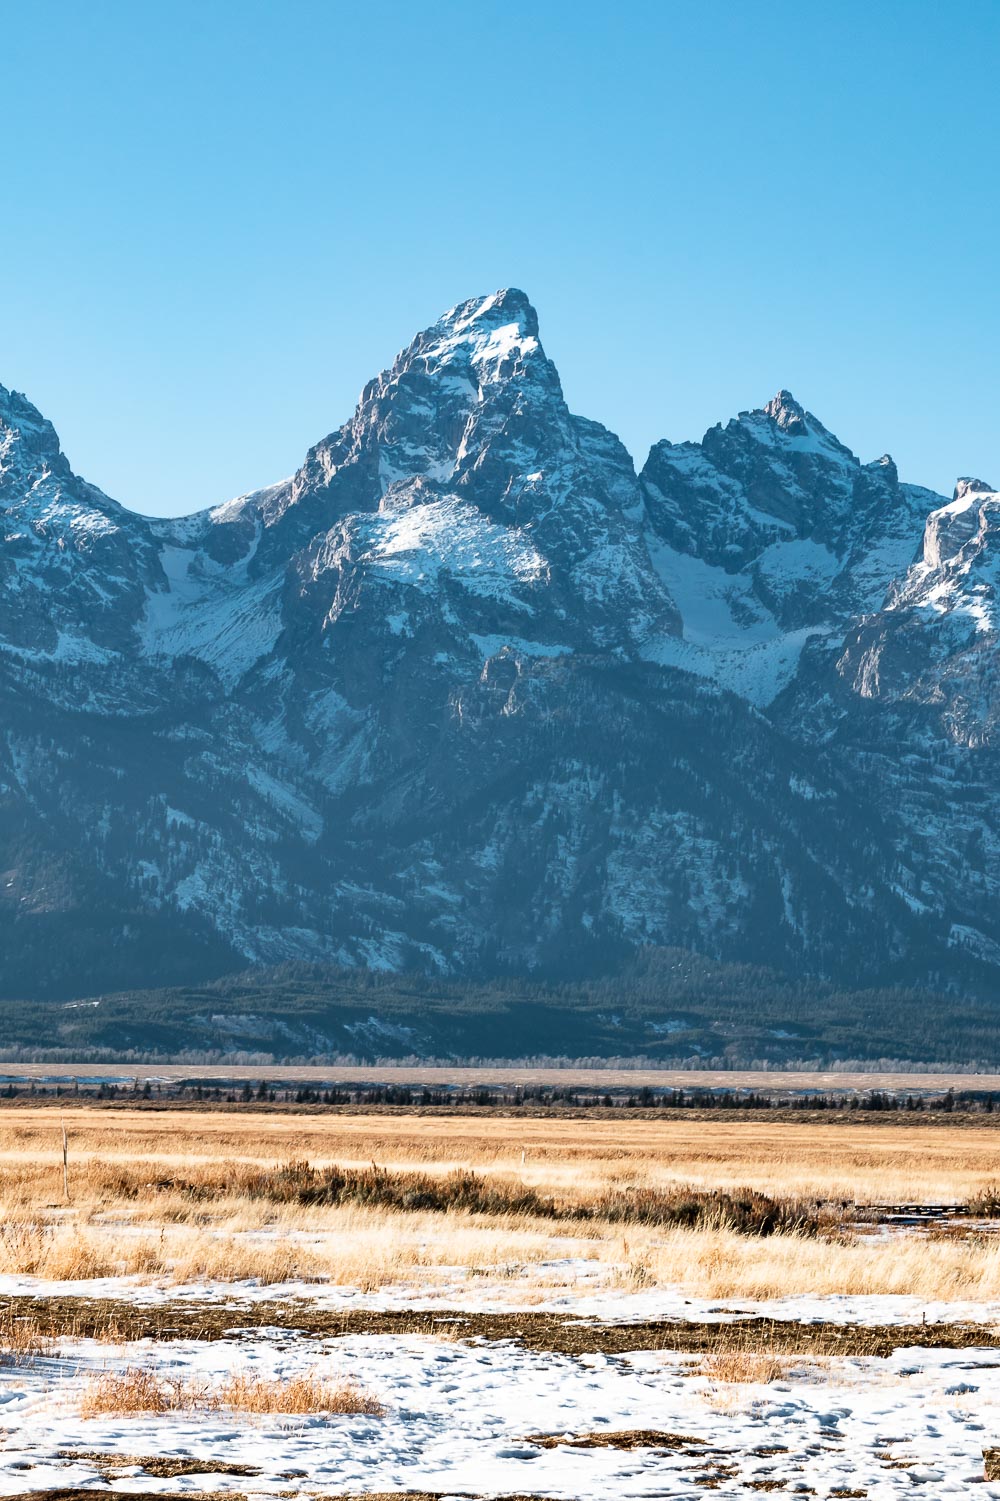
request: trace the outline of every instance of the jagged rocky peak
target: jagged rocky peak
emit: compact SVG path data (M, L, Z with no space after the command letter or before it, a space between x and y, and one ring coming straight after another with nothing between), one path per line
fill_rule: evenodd
M861 620L848 634L837 668L860 696L922 705L950 742L970 748L985 746L995 737L1000 717L1000 683L996 647L1000 615L1000 495L983 481L966 477L957 482L953 500L936 505L925 520L921 556L891 586L882 610Z
M641 477L654 527L665 541L730 570L746 568L761 551L776 542L813 539L842 552L860 509L868 506L871 471L784 388L768 404L708 430L700 444L660 442L653 447ZM895 482L895 468L878 471L878 483Z
M856 468L860 466L860 461L850 448L845 445L810 411L803 407L787 389L781 389L761 410L741 414L736 425L743 424L755 441L771 441L775 435L773 431L768 432L760 419L767 418L780 435L789 441L790 456L802 454L821 461ZM875 463L892 465L892 459L886 455Z
M505 289L458 304L415 338L390 367L365 387L355 417L333 439L332 455L343 456L345 439L352 455L373 444L378 450L378 475L383 493L397 480L422 476L439 485L467 484L490 456L502 466L490 465L488 480L494 486L510 483L524 458L538 459L566 445L568 417L559 376L540 344L537 314L525 294L517 289Z
M859 460L813 413L801 405L789 391L783 388L764 407L741 413L723 427L719 424L707 433L704 441L707 446L724 440L729 445L736 443L758 445L768 448L778 445L794 469L809 468L817 463L859 468Z
M110 661L113 654L133 646L133 629L143 610L145 583L154 578L158 569L146 519L125 509L72 471L53 426L24 395L0 387L0 596L0 655L66 667L85 661L95 664Z
M968 477L960 477L956 482L953 500L958 501L970 496L996 493L993 486L979 479Z
M786 389L781 389L763 409L764 413L769 417L784 431L793 436L801 436L808 432L805 410Z
M343 582L352 563L385 579L390 556L395 578L409 572L422 589L431 575L478 591L495 562L502 568L493 585L505 597L512 589L520 610L541 608L539 590L544 594L560 639L635 641L653 629L678 630L677 614L649 562L641 533L642 502L633 462L619 439L598 423L570 414L555 367L541 348L536 312L524 292L511 288L458 303L412 341L388 368L366 385L353 418L311 452L292 484L288 501L311 531L306 569L311 578L336 574Z
M27 398L24 394L7 388L0 383L0 423L5 429L18 428L27 433L33 432L44 433L48 443L55 437L55 431L52 425Z
M20 489L26 483L31 484L51 474L68 475L70 471L54 427L23 394L8 389L0 385L0 494L16 485Z
M494 294L470 299L454 306L414 338L389 367L364 386L352 427L362 416L363 428L384 440L390 436L380 426L381 402L390 396L395 402L411 394L432 399L435 415L452 403L467 410L497 394L489 388L529 378L547 385L556 401L562 396L556 369L545 357L540 345L537 315L526 295L518 289L502 289Z
M713 583L724 595L763 610L784 630L822 627L836 638L853 616L880 608L893 581L901 577L918 555L927 514L943 503L943 497L900 482L895 463L887 453L866 465L784 388L764 406L709 430L701 443L655 444L640 477L655 541L723 572L731 584Z
M377 510L391 487L421 478L438 487L454 487L485 466L487 449L493 458L504 449L503 467L492 466L488 478L493 491L511 481L512 462L548 438L550 447L564 439L568 417L557 372L539 344L537 314L522 290L509 288L457 304L409 342L392 363L364 386L355 413L346 423L316 444L291 480L240 499L215 513L215 522L234 526L254 515L270 529L292 511L299 544L347 513ZM267 540L261 556L268 557L276 545Z
M139 534L147 527L143 518L127 510L72 471L53 425L23 394L0 387L0 506L6 512L9 524L5 542L17 550L30 538L38 545L55 539L61 549L86 551L124 528Z
M677 613L650 564L641 533L642 499L632 460L618 438L598 423L570 414L556 370L539 342L537 314L522 290L508 289L457 304L419 335L363 391L353 418L313 448L292 481L214 512L216 536L203 543L221 563L224 531L245 551L255 577L298 557L299 589L350 600L368 575L386 578L386 558L402 559L426 593L427 579L487 576L487 553L494 559L532 560L530 568L517 561L515 591L523 609L522 587L549 589L550 608L567 621L587 620L601 641L635 641L655 629L678 630Z
M991 486L980 480L964 477L957 480L953 500L931 512L926 521L923 544L923 563L926 568L941 570L957 561L966 565L973 561L968 550L971 543L973 552L981 552L989 537L995 534L1000 524L1000 497Z

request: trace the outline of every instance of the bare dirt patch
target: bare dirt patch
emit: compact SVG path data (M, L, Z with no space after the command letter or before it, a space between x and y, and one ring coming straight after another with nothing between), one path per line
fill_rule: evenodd
M698 1438L657 1430L602 1431L572 1435L547 1435L539 1434L528 1436L524 1441L545 1449L551 1449L563 1446L575 1448L607 1448L625 1450L646 1448L694 1453L704 1448L705 1441Z
M7 1497L5 1501L108 1501L109 1494L113 1494L116 1501L177 1501L177 1492L128 1491L117 1489L112 1493L103 1488L58 1488L17 1493ZM446 1501L450 1498L462 1497L464 1501L487 1501L479 1493L457 1492L408 1492L342 1493L336 1496L327 1494L323 1501ZM232 1490L218 1491L199 1491L197 1493L198 1501L249 1501L246 1493ZM544 1501L542 1497L520 1493L499 1495L490 1495L488 1501ZM314 1494L290 1489L276 1494L289 1497Z
M199 1474L220 1474L249 1477L261 1474L259 1466L223 1461L184 1457L142 1456L86 1451L65 1450L59 1452L58 1458L68 1462L89 1462L109 1478L116 1478L115 1472L128 1468L140 1468L148 1475L155 1478L174 1478Z
M21 1296L4 1300L4 1314L30 1325L40 1337L110 1338L112 1342L183 1339L220 1340L246 1329L265 1327L320 1339L365 1335L419 1335L491 1342L510 1339L529 1349L569 1355L624 1354L635 1351L666 1350L693 1355L748 1354L888 1357L899 1347L1000 1349L1000 1328L968 1323L870 1326L749 1318L723 1323L668 1320L605 1324L560 1313L525 1310L497 1313L426 1310L323 1309L301 1300L245 1305L212 1301L156 1304L145 1307L109 1300L68 1297L36 1298Z

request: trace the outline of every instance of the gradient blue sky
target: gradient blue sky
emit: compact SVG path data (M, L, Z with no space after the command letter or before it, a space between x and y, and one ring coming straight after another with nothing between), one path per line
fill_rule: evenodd
M903 477L949 491L960 472L1000 483L1000 277L999 2L991 0L744 4L489 0L318 4L303 0L2 1L1 382L26 392L55 423L74 467L126 504L157 514L193 510L291 473L309 445L349 416L361 386L417 331L455 301L511 283L529 291L572 407L616 429L640 464L655 438L686 438L787 386L866 460L890 450Z

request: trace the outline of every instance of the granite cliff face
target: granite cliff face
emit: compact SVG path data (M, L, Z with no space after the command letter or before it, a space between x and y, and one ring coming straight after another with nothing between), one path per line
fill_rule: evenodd
M569 412L527 298L511 289L452 308L363 390L354 418L315 446L290 480L179 521L142 519L72 474L51 425L23 398L0 388L0 891L2 987L10 995L174 982L290 957L455 973L606 971L640 945L674 945L858 984L909 982L988 988L1000 963L1000 861L994 752L998 495L977 481L961 481L953 502L900 481L889 458L864 465L786 392L693 443L657 443L640 475L613 433Z

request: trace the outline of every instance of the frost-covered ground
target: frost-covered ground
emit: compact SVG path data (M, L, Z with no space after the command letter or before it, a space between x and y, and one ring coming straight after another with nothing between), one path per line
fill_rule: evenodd
M645 1497L746 1496L765 1490L830 1497L927 1495L1000 1497L1000 1483L983 1482L983 1451L1000 1439L1000 1354L992 1348L899 1349L888 1359L787 1357L772 1381L730 1382L701 1357L663 1350L575 1356L523 1349L517 1344L400 1333L320 1339L277 1327L239 1328L238 1311L226 1338L111 1344L67 1337L27 1364L0 1368L0 1494L10 1496L49 1488L99 1486L114 1491L170 1493L233 1490L261 1496L421 1491L484 1496L518 1494L581 1501ZM79 1393L95 1373L149 1364L169 1379L211 1388L239 1371L284 1379L304 1374L354 1381L384 1404L384 1416L229 1417L216 1411L82 1418ZM759 1312L791 1319L887 1324L975 1317L990 1324L1000 1317L1000 1306L950 1304L924 1310L902 1298L790 1298L771 1303L691 1301L667 1292L617 1292L583 1285L529 1305L614 1321L680 1317L702 1320ZM302 1299L305 1305L369 1307L434 1306L482 1311L517 1306L517 1291L456 1278L429 1297L403 1287L370 1294L312 1285L151 1287L120 1279L59 1285L23 1278L1 1280L0 1298L17 1293L105 1296L135 1302L176 1298ZM638 1429L684 1436L677 1449L539 1446L533 1435L571 1436ZM105 1469L94 1455L190 1457L213 1464L211 1472L161 1479L136 1464ZM251 1477L218 1471L226 1463L256 1467Z

